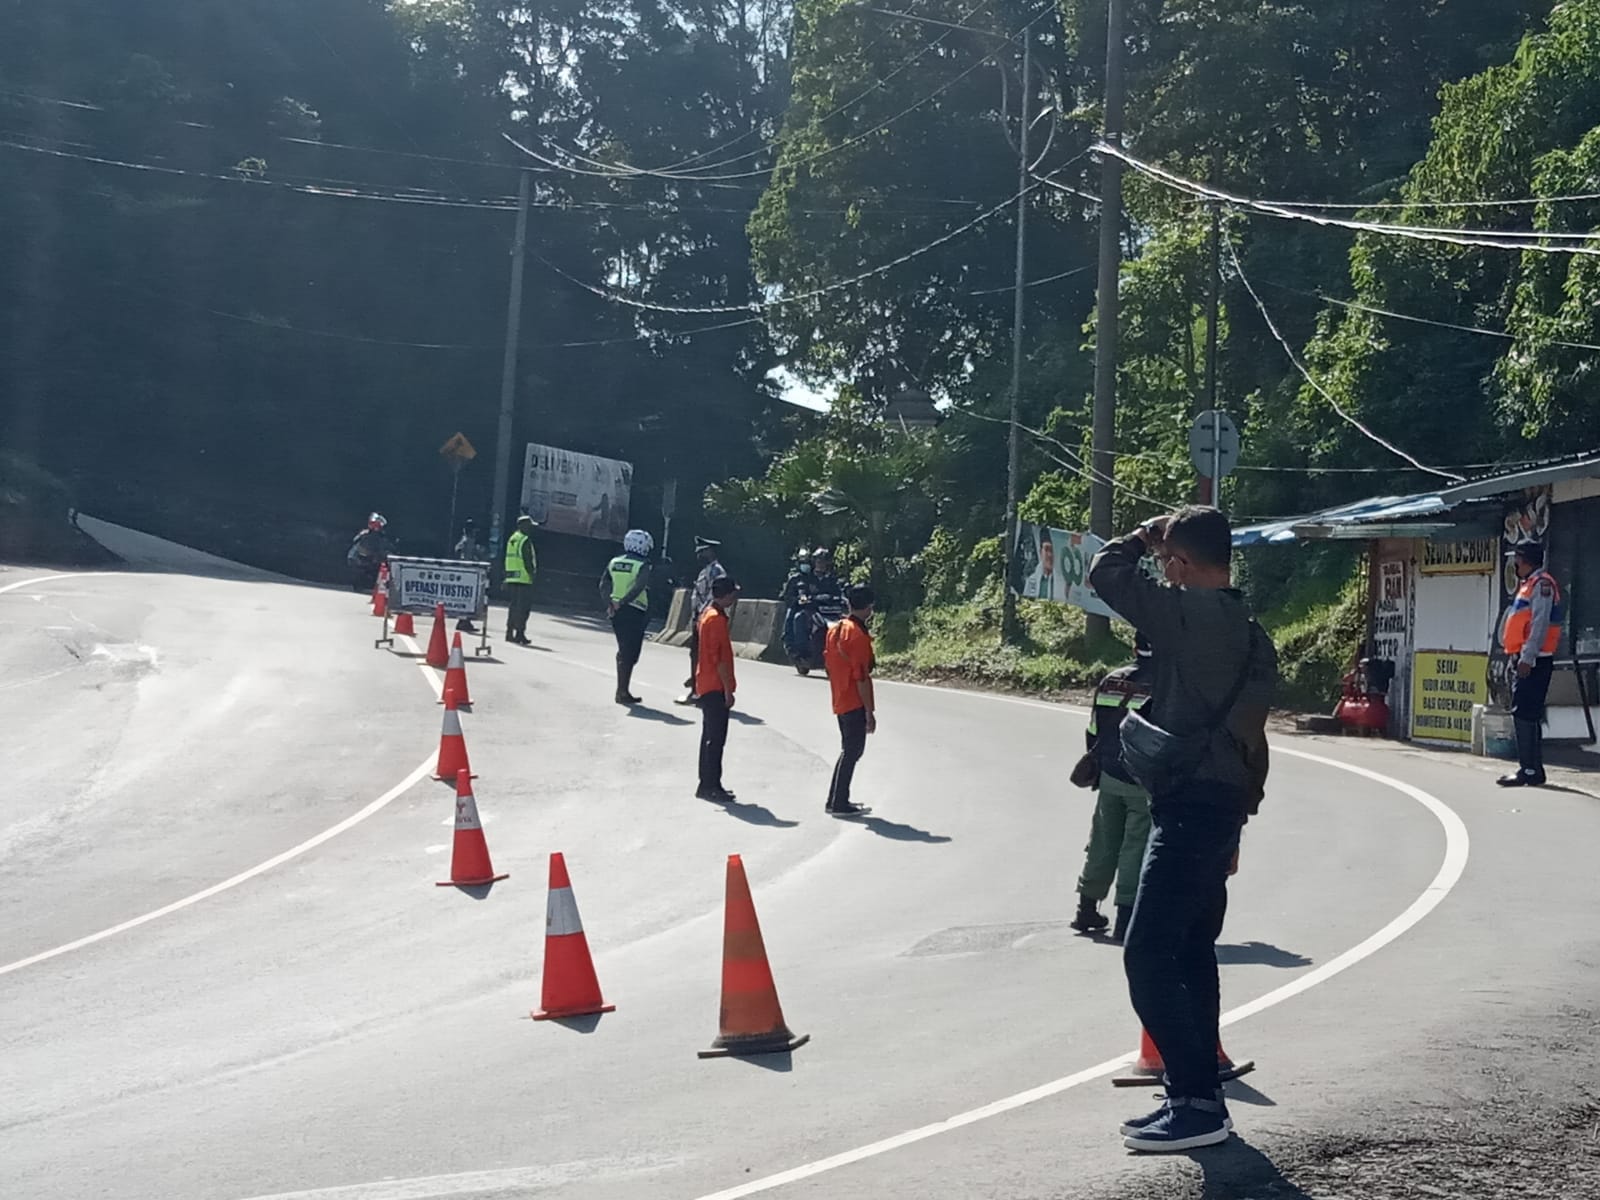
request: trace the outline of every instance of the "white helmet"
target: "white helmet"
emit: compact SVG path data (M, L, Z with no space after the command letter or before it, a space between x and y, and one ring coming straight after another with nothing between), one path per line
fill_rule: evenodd
M653 551L653 538L647 531L635 529L627 532L624 537L623 542L624 552L646 559Z

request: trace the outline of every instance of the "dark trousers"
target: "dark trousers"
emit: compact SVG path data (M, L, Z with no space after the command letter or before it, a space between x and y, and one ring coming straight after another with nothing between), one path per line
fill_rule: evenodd
M639 660L649 618L648 611L630 605L619 609L611 618L618 651L618 663L631 667Z
M867 738L867 713L865 707L837 716L841 737L841 751L831 779L826 805L830 810L850 802L851 786L855 769L865 750Z
M531 609L532 597L532 584L509 584L505 585L508 601L507 634L508 640L526 637L526 626Z
M1220 994L1215 946L1226 913L1228 869L1241 840L1242 807L1232 802L1221 803L1209 784L1197 783L1151 804L1152 828L1123 952L1132 1005L1165 1062L1169 1095L1213 1100L1217 1091Z
M723 757L729 723L729 712L726 693L721 690L700 695L697 700L703 717L699 759L699 786L703 789L722 789Z
M1513 690L1512 714L1514 719L1521 774L1533 778L1543 778L1542 741L1546 701L1553 673L1553 656L1540 656L1527 678L1517 678Z

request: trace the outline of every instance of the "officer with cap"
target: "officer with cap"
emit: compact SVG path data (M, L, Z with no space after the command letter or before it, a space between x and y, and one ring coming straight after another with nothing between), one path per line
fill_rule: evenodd
M641 700L630 693L631 676L639 658L648 622L650 569L649 558L653 550L653 539L647 531L636 529L627 532L623 540L623 553L610 561L600 585L606 600L617 644L616 668L617 673L616 704L637 705Z
M506 639L508 643L525 646L531 644L526 634L526 625L531 609L534 576L537 570L536 557L531 537L536 524L529 514L524 513L519 516L514 530L506 542L504 561L504 581L508 602Z
M696 697L696 679L699 657L699 634L700 618L711 605L713 597L712 585L717 579L727 577L728 573L719 560L721 542L697 535L694 539L696 558L701 568L694 583L691 597L692 621L688 645L691 669L689 677L686 681L687 694L676 702L680 704L693 704Z
M1514 599L1503 617L1499 636L1502 648L1515 665L1512 708L1519 759L1519 770L1496 781L1503 787L1541 786L1547 782L1542 759L1542 731L1546 699L1553 671L1554 656L1560 644L1564 611L1559 584L1544 566L1545 552L1541 542L1521 542L1509 552L1519 584Z

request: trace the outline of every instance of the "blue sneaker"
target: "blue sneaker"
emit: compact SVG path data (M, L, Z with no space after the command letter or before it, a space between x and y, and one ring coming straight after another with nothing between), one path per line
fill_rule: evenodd
M1169 1110L1170 1099L1163 1099L1162 1104L1157 1109L1146 1115L1129 1119L1120 1127L1120 1133L1126 1137L1138 1133L1148 1127ZM1231 1132L1234 1128L1234 1123L1228 1113L1223 1093L1219 1091L1217 1098L1222 1107L1224 1127Z
M1131 1150L1149 1153L1175 1153L1223 1143L1231 1136L1224 1107L1220 1102L1186 1097L1174 1097L1143 1128L1124 1138L1124 1145Z

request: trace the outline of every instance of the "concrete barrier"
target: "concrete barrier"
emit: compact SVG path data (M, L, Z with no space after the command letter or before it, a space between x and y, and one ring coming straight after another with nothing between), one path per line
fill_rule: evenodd
M741 598L734 610L730 635L735 654L742 658L781 662L786 660L782 640L785 607L781 601L747 599Z
M663 629L657 633L654 640L663 644L677 646L685 646L689 639L691 620L691 601L689 589L675 589Z

